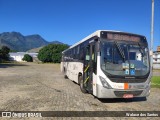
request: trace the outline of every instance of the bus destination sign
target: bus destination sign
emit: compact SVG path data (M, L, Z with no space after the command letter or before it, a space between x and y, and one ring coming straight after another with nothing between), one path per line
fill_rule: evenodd
M129 41L140 42L141 37L128 34L124 34L112 33L107 33L107 39L116 40L122 40Z

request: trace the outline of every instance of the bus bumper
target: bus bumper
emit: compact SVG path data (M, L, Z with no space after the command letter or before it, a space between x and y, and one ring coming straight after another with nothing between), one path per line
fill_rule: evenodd
M148 86L144 89L130 89L126 90L120 89L109 89L105 88L102 86L97 84L96 87L97 85L97 95L95 95L99 98L124 98L124 94L132 94L134 98L135 97L145 97L149 96L150 92L150 85Z

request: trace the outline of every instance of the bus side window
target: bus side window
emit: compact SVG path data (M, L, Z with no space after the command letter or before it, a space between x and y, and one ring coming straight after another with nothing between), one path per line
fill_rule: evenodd
M88 55L86 55L85 60L89 61L90 60L90 56Z
M81 60L84 60L84 48L81 47L80 54L79 58L80 57L79 59Z
M86 53L85 60L89 61L90 59L90 47L88 45L86 48Z
M80 48L79 44L77 47L77 51L76 55L77 57L75 58L79 59Z

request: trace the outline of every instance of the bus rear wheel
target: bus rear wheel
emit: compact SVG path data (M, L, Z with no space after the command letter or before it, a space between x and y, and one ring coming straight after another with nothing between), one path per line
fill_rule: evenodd
M87 93L87 92L84 87L83 79L82 76L79 76L80 88L82 92L83 93Z
M64 67L64 78L67 79L68 79L68 76L66 74L66 69Z

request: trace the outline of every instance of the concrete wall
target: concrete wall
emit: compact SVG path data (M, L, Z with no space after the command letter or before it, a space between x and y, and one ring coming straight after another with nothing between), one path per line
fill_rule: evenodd
M160 64L153 63L153 69L160 69Z
M32 56L33 60L36 58L37 58L38 53L30 53L22 52L19 52L15 53L9 53L10 57L10 60L12 60L20 62L25 62L22 60L25 54L30 54L28 55Z
M22 55L17 55L19 56L14 55L16 56L12 55L12 57L10 54L10 60L18 61L19 62L23 62L22 58L25 56Z

